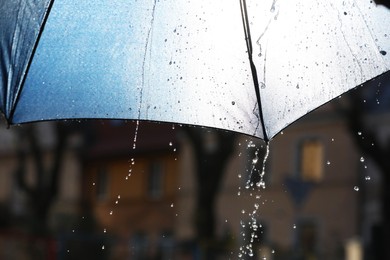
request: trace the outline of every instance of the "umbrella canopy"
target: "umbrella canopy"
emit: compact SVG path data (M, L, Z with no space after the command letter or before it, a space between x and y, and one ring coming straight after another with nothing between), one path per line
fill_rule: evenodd
M268 140L288 125L310 111L362 83L389 70L390 66L390 11L367 0L292 1L272 0L257 1L253 0L195 0L181 1L167 0L129 1L117 0L53 0L16 0L0 2L0 17L1 71L0 108L10 124L44 120L87 118L108 118L150 120L207 126L240 132Z

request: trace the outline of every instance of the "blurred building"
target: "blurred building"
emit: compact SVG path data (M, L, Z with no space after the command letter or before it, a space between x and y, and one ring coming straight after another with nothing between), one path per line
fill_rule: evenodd
M114 236L115 243L111 246L111 254L114 259L168 259L172 257L174 244L175 208L179 173L177 165L178 146L176 132L172 125L164 124L150 124L142 122L138 125L116 121L110 121L103 124L99 123L89 125L96 129L84 154L83 160L84 166L83 184L84 198L99 224L99 233Z
M346 120L331 103L297 121L273 139L270 145L270 153L266 163L264 179L266 188L259 191L255 184L260 181L259 173L262 169L262 162L266 149L265 144L258 140L245 136L240 136L237 141L237 149L229 164L216 208L219 234L221 238L227 235L234 239L236 246L228 255L232 260L242 253L244 258L253 252L255 259L326 259L363 259L363 252L375 243L373 231L383 219L381 208L381 177L372 161L356 145L353 139L354 134L364 139L364 133L359 132L353 133L347 126ZM189 142L183 139L180 164L182 169L193 169L181 172L180 180L181 192L178 203L181 214L176 227L176 234L179 239L190 240L196 233L192 226L193 221L196 189L193 167L193 152ZM390 115L389 109L380 111L368 110L370 113L364 115L364 121L378 133L382 141L389 140ZM252 234L256 238L251 242Z

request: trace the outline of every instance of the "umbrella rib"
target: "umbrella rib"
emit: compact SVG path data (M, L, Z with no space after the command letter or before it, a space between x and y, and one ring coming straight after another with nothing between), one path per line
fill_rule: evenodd
M266 130L264 122L263 114L262 110L260 94L259 82L258 80L256 67L253 61L252 54L253 56L253 50L250 31L249 24L249 22L247 10L246 0L240 0L240 5L243 25L244 29L245 39L247 47L248 55L254 86L258 105L259 113L259 117L262 128L263 134L263 139L268 143L269 139Z
M47 9L43 12L43 16L41 24L35 41L29 54L29 59L27 64L24 69L24 71L22 74L22 79L21 79L17 89L13 103L11 105L8 119L7 120L7 124L12 124L14 114L16 106L19 100L20 94L27 76L32 60L33 57L38 45L39 40L42 34L42 32L53 4L54 0L49 0L44 8Z

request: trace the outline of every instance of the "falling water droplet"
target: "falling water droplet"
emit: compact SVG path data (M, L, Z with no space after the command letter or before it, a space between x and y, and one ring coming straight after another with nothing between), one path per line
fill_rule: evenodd
M293 227L293 229L296 229L296 224L294 224Z
M113 211L109 211L111 212L108 214L113 215Z
M136 149L136 145L138 133L139 127L139 120L136 120L136 125L134 137L133 142L133 150Z
M326 164L329 165L332 163L329 161L328 160Z
M366 180L368 181L372 179L371 178L370 176L366 176L365 179Z
M169 142L169 146L172 146L173 145L172 142Z
M357 191L359 191L359 187L358 186L354 186L354 190Z
M102 250L106 249L105 248L104 244L102 247Z
M365 161L364 157L361 157L360 160L360 162L364 162Z
M171 207L174 207L174 203L173 204L172 202Z

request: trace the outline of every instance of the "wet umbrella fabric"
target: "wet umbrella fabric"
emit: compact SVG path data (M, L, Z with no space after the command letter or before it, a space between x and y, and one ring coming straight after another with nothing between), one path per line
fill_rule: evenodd
M11 124L35 121L84 118L106 118L150 120L208 126L235 131L267 139L271 138L288 125L312 110L352 88L389 70L390 66L390 10L365 0L327 1L266 1L244 0L136 1L105 0L99 1L51 0L17 0L0 2L0 17L1 71L0 108Z

